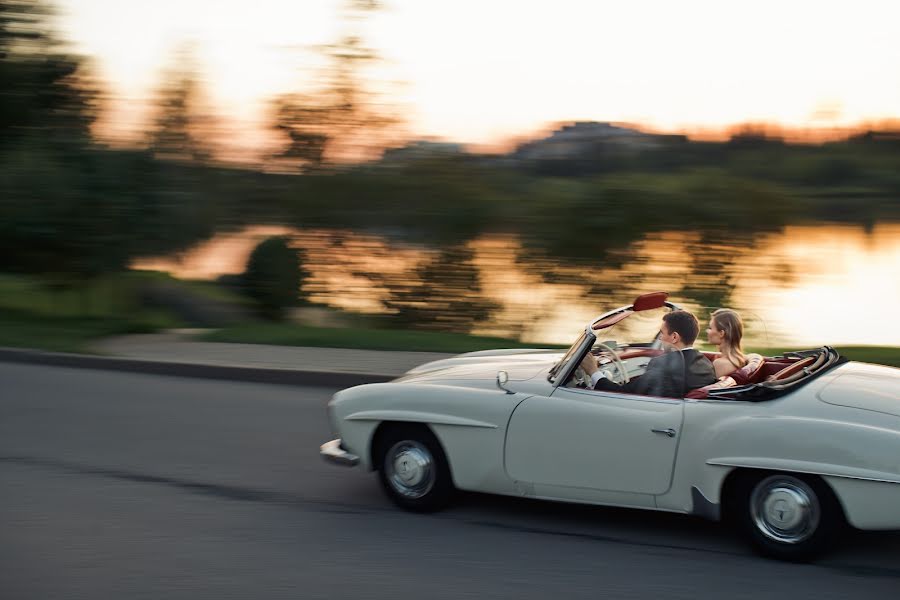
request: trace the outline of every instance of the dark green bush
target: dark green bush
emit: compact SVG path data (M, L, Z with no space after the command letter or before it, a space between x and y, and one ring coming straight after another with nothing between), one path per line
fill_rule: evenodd
M243 277L243 286L247 295L255 301L262 316L275 320L283 319L286 308L297 305L300 294L300 289L304 276L299 251L290 247L285 236L270 237L257 245L250 256Z

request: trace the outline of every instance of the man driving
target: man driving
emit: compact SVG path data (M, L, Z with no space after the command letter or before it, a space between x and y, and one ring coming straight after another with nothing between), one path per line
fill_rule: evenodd
M711 362L692 346L699 333L699 323L695 316L688 311L676 310L663 315L659 337L663 344L673 347L675 351L665 353L652 359L648 364L644 374L623 385L619 385L607 379L607 372L599 370L596 358L590 353L586 354L580 365L590 378L590 385L593 389L665 397L684 398L688 391L714 383L716 379L714 368Z

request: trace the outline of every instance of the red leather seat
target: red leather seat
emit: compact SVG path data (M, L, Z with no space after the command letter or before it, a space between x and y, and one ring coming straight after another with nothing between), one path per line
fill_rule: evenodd
M702 399L708 398L710 390L722 389L736 386L736 382L732 377L728 376L706 386L689 391L685 398L692 399Z
M645 356L654 357L658 356L664 353L664 350L651 348L635 348L637 349L624 350L619 356L619 358L623 359L639 357Z
M728 375L733 378L737 385L745 385L760 382L763 378L763 374L765 362L764 357L758 354L752 353L746 356L748 360L747 364Z
M686 398L693 399L703 399L708 397L711 390L723 389L726 388L757 383L762 380L764 369L765 361L764 357L758 354L749 354L747 364L739 369L713 383L703 387L692 390L686 395Z

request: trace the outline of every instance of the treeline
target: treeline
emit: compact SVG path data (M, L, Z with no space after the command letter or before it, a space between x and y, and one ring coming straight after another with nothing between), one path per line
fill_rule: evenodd
M900 143L896 134L872 135L818 146L789 144L754 135L740 135L725 143L694 142L676 138L639 152L616 152L614 147L599 144L576 159L525 161L486 156L423 157L403 163L373 163L354 167L328 165L319 160L304 173L279 174L218 166L208 154L194 150L186 97L189 81L168 91L145 149L117 150L97 145L90 132L99 109L97 88L84 61L64 51L48 27L43 3L33 0L0 0L0 227L0 271L38 274L58 282L73 282L125 268L134 257L176 252L221 230L253 223L370 230L450 248L484 232L512 232L522 235L531 251L552 258L597 260L647 232L676 229L712 232L738 239L791 222L847 220L865 223L900 218Z
M446 245L487 232L512 232L527 238L530 247L559 258L593 255L624 245L648 232L668 230L696 230L748 237L792 223L840 221L868 224L900 218L900 145L897 140L859 139L817 146L789 145L765 140L716 143L686 141L636 154L613 167L601 164L566 175L548 174L547 163L511 163L485 156L423 158L400 165L372 165L332 172L292 176L245 174L256 179L251 197L261 219L269 215L294 225L376 230ZM247 199L232 198L232 206L247 206Z

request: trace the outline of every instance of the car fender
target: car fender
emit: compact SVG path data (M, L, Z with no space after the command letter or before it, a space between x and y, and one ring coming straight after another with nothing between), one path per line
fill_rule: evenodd
M750 417L735 419L710 432L697 442L705 446L707 457L704 462L709 465L789 471L819 475L879 480L900 483L900 463L897 459L897 449L900 445L900 431L856 423L809 417L778 416L770 418Z
M835 478L872 481L895 485L900 483L900 465L896 450L900 445L900 431L848 419L856 415L842 411L797 411L802 414L785 415L779 401L764 405L701 401L688 404L682 443L676 463L676 487L671 494L657 499L660 507L699 513L715 513L720 505L723 484L729 473L737 469L755 469L803 473L821 476L831 483ZM843 491L850 487L830 485L850 518L860 511L860 504Z
M455 485L461 489L498 493L509 493L513 491L512 483L503 469L503 453L507 425L513 409L531 395L507 392L497 388L476 388L445 385L420 385L405 383L385 383L360 386L339 392L329 404L333 424L346 446L359 456L364 468L375 469L371 459L374 436L382 422L420 423L429 427L441 444L447 457Z

